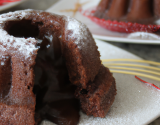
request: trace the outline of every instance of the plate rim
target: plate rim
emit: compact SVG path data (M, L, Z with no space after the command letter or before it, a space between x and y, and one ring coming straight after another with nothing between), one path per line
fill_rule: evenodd
M92 34L95 39L105 40L108 41L112 42L125 43L141 44L147 44L156 45L160 45L160 40L147 40L133 39L126 38L116 37L107 36L107 37L102 35L98 35ZM128 42L129 41L131 42Z

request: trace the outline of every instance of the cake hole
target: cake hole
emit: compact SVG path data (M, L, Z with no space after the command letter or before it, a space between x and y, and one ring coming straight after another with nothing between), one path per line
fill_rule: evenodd
M14 110L9 113L13 116L16 114L16 110Z
M36 22L35 24L39 25L43 25L43 22Z
M80 92L80 94L87 94L89 92L85 89L82 89Z
M23 72L26 74L24 75L27 75L27 71Z
M24 67L26 67L27 66L24 62Z
M30 86L26 87L30 90Z
M16 37L22 37L26 38L31 37L38 37L39 33L38 23L32 24L32 21L30 20L23 20L19 21L9 21L6 23L4 28L8 33L9 34ZM42 24L41 22L40 24Z

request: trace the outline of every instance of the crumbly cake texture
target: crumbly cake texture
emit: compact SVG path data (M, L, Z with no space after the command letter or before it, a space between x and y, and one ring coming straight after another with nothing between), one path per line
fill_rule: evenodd
M1 112L0 119L0 124L3 125L32 125L36 124L34 122L34 115L33 111L28 108L24 106L12 105L11 106L9 105L4 104L0 103L0 114Z
M84 113L85 113L88 115L92 115L95 117L100 117L104 118L108 112L110 108L114 101L116 93L116 87L115 80L112 75L112 73L110 73L109 69L101 65L101 67L97 76L96 76L94 81L89 83L86 90L80 87L77 88L75 96L80 99L81 107Z
M1 95L0 102L1 100L0 109L0 123L3 125L11 124L15 125L24 124L36 124L33 117L35 113L35 96L33 92L34 82L34 73L33 68L35 64L35 59L38 51L40 47L35 45L39 42L37 39L30 37L24 38L16 36L10 34L14 34L14 31L9 31L10 33L7 32L10 27L14 27L17 21L21 21L30 20L31 24L37 26L39 30L39 37L45 36L43 34L50 39L53 39L52 36L56 36L59 40L61 44L62 51L62 55L64 56L69 75L69 78L72 83L85 89L89 81L93 81L99 70L101 64L100 57L96 44L92 36L87 27L83 24L72 18L49 13L40 11L28 10L18 11L0 15L0 44L1 66L0 64L1 77L5 76L6 78L0 80L1 84L1 90L5 90Z

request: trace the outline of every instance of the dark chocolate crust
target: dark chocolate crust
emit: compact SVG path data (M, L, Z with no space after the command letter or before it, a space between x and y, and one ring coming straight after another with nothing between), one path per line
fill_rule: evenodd
M135 22L145 24L155 23L155 22L160 16L160 11L159 7L160 3L159 0L117 0L101 0L98 6L97 7L96 11L94 14L96 17L101 18L108 20L108 19L113 20L124 21L131 22Z
M83 89L79 87L77 89L75 94L78 99L80 99L81 107L84 113L85 113L88 115L92 115L95 117L105 117L114 101L116 93L116 86L114 77L113 77L108 68L106 68L102 64L98 74L95 78L95 80L88 85L86 90Z

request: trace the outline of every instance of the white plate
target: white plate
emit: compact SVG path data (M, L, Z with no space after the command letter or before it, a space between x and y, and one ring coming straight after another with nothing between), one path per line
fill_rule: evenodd
M86 17L85 17L79 12L76 13L75 18L86 24L88 26L94 37L99 39L116 42L136 43L147 44L160 44L160 35L152 33L148 33L142 32L131 33L127 34L128 33L123 33L113 32L105 29L96 24ZM48 9L47 10L47 11L52 12L63 15L71 16L74 14L71 12L63 12L60 10L73 9L75 8L75 3L78 1L76 0L61 0ZM98 4L100 0L78 0L81 2L79 3L83 3L87 1L89 2L84 5L83 4L82 10L86 10L86 9L94 7Z
M11 8L20 4L25 1L27 0L22 0L20 1L14 2L5 4L5 5L0 6L0 11L1 11Z
M158 117L160 116L160 91L139 81L132 76L134 75L116 74L117 73L113 74L116 80L117 92L117 94L114 102L109 112L105 118L95 118L91 116L88 116L80 112L81 116L79 125L131 125L142 125L147 124L154 120ZM96 40L97 45L98 45L101 56L101 59L106 59L123 58L136 59L140 59L140 58L134 55L116 47L105 42L99 41L101 40ZM160 86L159 82L144 78L141 78L147 81L155 84L158 86ZM44 125L52 125L54 124L49 122L45 121L41 124Z

